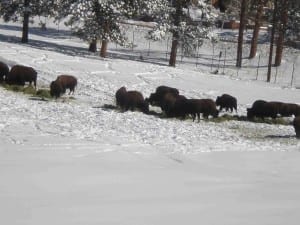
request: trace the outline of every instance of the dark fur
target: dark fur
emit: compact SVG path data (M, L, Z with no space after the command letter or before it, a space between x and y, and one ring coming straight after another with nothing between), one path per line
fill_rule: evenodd
M288 117L294 115L295 117L300 116L300 106L296 104L288 103L282 103L280 106L279 110L279 114L284 117Z
M262 119L263 119L266 117L270 117L273 119L275 119L278 115L280 112L280 108L283 103L281 102L267 102L262 100L258 100L254 102L252 108L249 109L248 107L247 111L247 115L248 119L253 119L253 117L258 117Z
M214 117L218 117L219 111L217 110L215 102L211 99L193 99L179 98L174 102L171 109L169 113L170 116L177 117L185 118L187 115L191 115L194 121L197 115L199 122L200 120L200 114L202 114L204 118L208 118L210 115Z
M9 71L9 67L5 64L6 63L0 62L0 82L3 82L8 75Z
M146 100L150 105L157 106L161 107L161 105L164 95L168 94L166 93L171 93L175 96L180 94L179 93L178 89L166 86L159 86L158 88L157 86L155 93L151 93L148 99L147 97Z
M149 113L149 106L148 102L145 101L143 96L140 92L136 91L127 91L125 87L120 87L122 88L118 89L115 95L116 99L116 103L122 110L126 111L131 110L133 111L137 109L143 112L144 113Z
M11 84L20 85L24 86L25 84L25 82L29 82L30 86L33 81L35 87L36 89L37 73L32 67L29 67L20 65L16 65L12 67L7 77L6 78L6 83Z
M64 93L64 89L62 87L59 82L55 81L52 81L50 84L50 94L52 97L59 98L62 93Z
M116 101L116 105L122 108L124 107L124 99L127 92L126 88L124 86L119 89L117 91L115 95Z
M294 118L293 123L294 128L296 133L296 137L299 138L300 138L300 116L298 116Z
M186 97L182 95L174 95L174 93L170 92L171 93L166 93L161 101L161 108L165 113L168 117L177 117L184 116L181 112L179 105L181 102L181 100L186 100Z
M77 85L77 78L71 75L59 75L55 81L51 82L50 87L50 92L51 96L55 96L56 98L60 97L60 95L65 93L67 88L68 90L69 88L69 94L73 93L74 95L75 88Z
M237 110L237 100L236 98L232 96L227 94L223 94L222 96L218 96L216 100L216 105L221 107L219 108L221 109L219 109L221 112L224 107L227 112L230 108L230 110L232 113L234 108L236 112Z
M257 100L253 103L251 108L247 108L247 118L249 119L253 119L255 117L260 117L264 116L264 106L267 102L263 100Z

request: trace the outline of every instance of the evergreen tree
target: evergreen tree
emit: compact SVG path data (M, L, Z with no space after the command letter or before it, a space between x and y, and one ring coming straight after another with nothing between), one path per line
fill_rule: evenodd
M36 16L39 15L48 15L53 14L54 7L56 0L2 0L4 1L0 1L0 15L6 22L10 21L14 21L14 22L22 20L23 22L22 35L22 39L20 40L24 43L28 43L29 21L30 17Z
M100 54L102 57L106 57L107 47L109 41L114 41L120 45L125 46L129 44L129 42L126 37L125 31L122 27L122 20L126 18L126 15L130 14L130 9L124 8L125 2L122 0L108 0L104 1L94 0L78 0L71 4L70 11L71 15L66 25L72 25L72 30L81 38L91 43L95 44L95 41L99 40L102 42Z
M158 23L149 34L148 38L155 40L159 40L165 38L168 34L172 34L172 44L169 62L169 66L175 66L176 62L177 49L180 45L184 54L192 54L196 49L199 46L203 43L203 39L211 37L209 34L216 18L216 14L214 13L210 1L202 0L191 1L187 0L175 0L171 1L171 4L167 1L160 0L154 11L155 13L154 21Z

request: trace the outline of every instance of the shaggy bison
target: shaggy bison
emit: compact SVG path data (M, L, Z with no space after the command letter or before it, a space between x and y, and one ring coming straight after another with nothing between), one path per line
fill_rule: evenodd
M140 92L136 91L127 91L125 87L120 87L122 88L118 89L115 95L116 99L116 103L121 109L125 111L130 110L134 111L136 108L144 113L149 113L149 106L148 102L145 101L143 96Z
M155 93L151 93L149 97L149 98L144 99L151 105L156 106L160 106L161 108L161 105L164 95L167 95L165 94L170 93L174 95L174 96L179 95L179 93L178 89L166 86L159 86L158 88L157 86Z
M20 85L24 86L25 84L25 82L29 82L30 86L33 81L35 87L36 89L37 73L32 67L29 67L21 65L16 65L12 67L6 78L6 83L11 84Z
M5 78L7 77L9 72L9 68L5 63L1 62L0 63L0 82L3 82L4 80L4 76Z
M294 118L293 123L294 128L296 133L296 137L299 138L300 138L300 116L298 116Z
M273 119L275 119L279 113L279 109L282 103L280 102L267 102L262 100L258 100L253 103L252 108L247 108L247 118L249 119L253 119L253 117L258 117L262 119L263 119L266 117L270 117Z
M288 103L282 103L279 108L279 114L284 117L288 117L294 115L295 117L300 116L300 106L296 104Z
M174 93L169 92L171 93L166 93L163 97L160 104L161 106L162 111L164 111L167 116L170 117L183 117L184 115L184 113L182 113L182 109L181 104L182 106L182 100L186 100L186 97L182 95L174 95Z
M234 108L237 113L237 100L236 98L232 96L227 94L223 94L222 96L218 96L216 100L216 105L221 107L219 109L221 112L224 107L227 112L230 108L230 110L232 113Z
M186 112L184 113L192 115L193 121L195 120L196 116L198 117L198 121L200 121L200 114L202 113L204 118L206 118L207 119L210 115L214 117L214 118L218 117L219 111L217 110L215 102L211 99L190 99L186 100Z
M169 110L167 115L169 116L180 117L184 118L188 115L191 115L194 121L197 115L198 121L200 121L200 114L202 114L204 118L206 118L207 119L210 115L214 117L218 117L219 111L217 110L215 102L211 99L192 99L180 98L172 97L176 100L173 100L173 104L171 105L171 109Z
M65 93L67 88L68 90L69 88L69 94L73 93L74 95L75 88L77 85L77 78L71 75L59 75L56 80L51 82L50 87L50 93L52 97L56 97L56 98L60 97L60 95Z

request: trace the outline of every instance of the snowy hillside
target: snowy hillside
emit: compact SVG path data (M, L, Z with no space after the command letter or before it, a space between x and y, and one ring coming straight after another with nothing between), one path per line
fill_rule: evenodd
M78 84L73 100L66 96L62 99L46 101L36 101L27 96L0 88L0 213L0 224L173 224L279 224L297 224L300 217L297 211L300 207L299 158L300 144L291 125L276 125L235 121L229 121L220 123L162 118L137 112L122 112L102 107L106 104L115 105L114 94L119 87L125 86L130 90L139 90L146 97L160 85L166 85L178 88L180 93L190 98L214 98L226 92L238 98L238 115L246 115L246 108L258 99L300 103L300 89L279 82L268 84L261 80L254 80L256 71L245 68L240 71L242 76L214 75L201 66L179 63L176 69L154 63L116 58L103 59L86 51L87 45L63 30L58 33L53 30L33 32L29 44L19 44L20 31L19 25L0 23L0 60L10 65L21 64L34 67L38 72L38 88L48 88L51 81L61 74L70 74L78 77ZM290 68L292 64L288 64L290 57L297 58L296 54L287 57L283 68ZM207 55L212 54L208 45L203 47ZM111 53L119 51L112 44ZM159 108L151 107L153 111L161 112ZM251 74L249 80L244 74Z

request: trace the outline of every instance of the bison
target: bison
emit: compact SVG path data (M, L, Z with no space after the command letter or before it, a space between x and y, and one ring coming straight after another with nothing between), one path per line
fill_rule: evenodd
M296 133L296 137L299 138L300 138L300 116L298 116L294 118L293 123L294 128Z
M179 93L178 89L166 86L159 86L158 88L157 86L155 93L151 93L149 97L145 99L150 105L157 106L161 107L162 100L165 94L170 93L174 95L174 96L179 95Z
M116 103L122 110L126 111L130 110L134 111L136 108L144 113L149 113L149 106L148 102L145 101L143 96L140 92L136 91L127 91L125 87L120 87L122 88L118 89L115 95L116 99Z
M9 71L9 67L7 66L8 65L2 62L0 62L0 82L3 82L6 78L8 75Z
M211 99L189 99L183 98L179 99L176 99L172 107L171 115L176 117L180 117L184 118L188 115L191 115L194 121L197 115L199 122L200 120L200 114L202 114L204 118L206 118L207 119L210 115L214 117L218 117L219 111L217 110L215 102Z
M12 84L25 86L25 82L29 82L30 86L32 82L33 82L36 89L37 73L32 67L29 67L21 65L16 65L12 67L5 80L7 84Z
M279 110L279 114L284 117L288 117L294 115L296 117L300 115L300 106L296 104L288 103L282 103L280 106Z
M234 97L228 94L224 94L221 96L217 96L216 103L217 106L220 106L219 110L220 110L221 112L224 107L227 112L230 108L231 113L232 113L234 108L237 113L237 99Z
M281 102L267 102L262 100L258 100L253 103L252 108L247 108L247 118L249 119L253 119L253 117L258 117L262 119L263 119L266 117L270 117L273 119L275 119L279 113L280 112L280 108L283 103Z
M164 111L167 116L170 117L181 117L185 115L181 112L181 102L182 104L181 100L186 100L186 97L182 95L174 95L174 93L173 93L169 92L171 93L166 93L160 103L162 111Z
M74 95L75 88L77 85L77 78L71 75L59 75L56 80L51 82L50 87L50 93L53 98L55 96L56 98L60 97L60 95L65 93L67 88L68 90L69 88L69 94L73 93Z
M117 91L115 95L116 101L116 105L122 108L124 105L124 99L127 92L126 88L124 86L119 89Z

